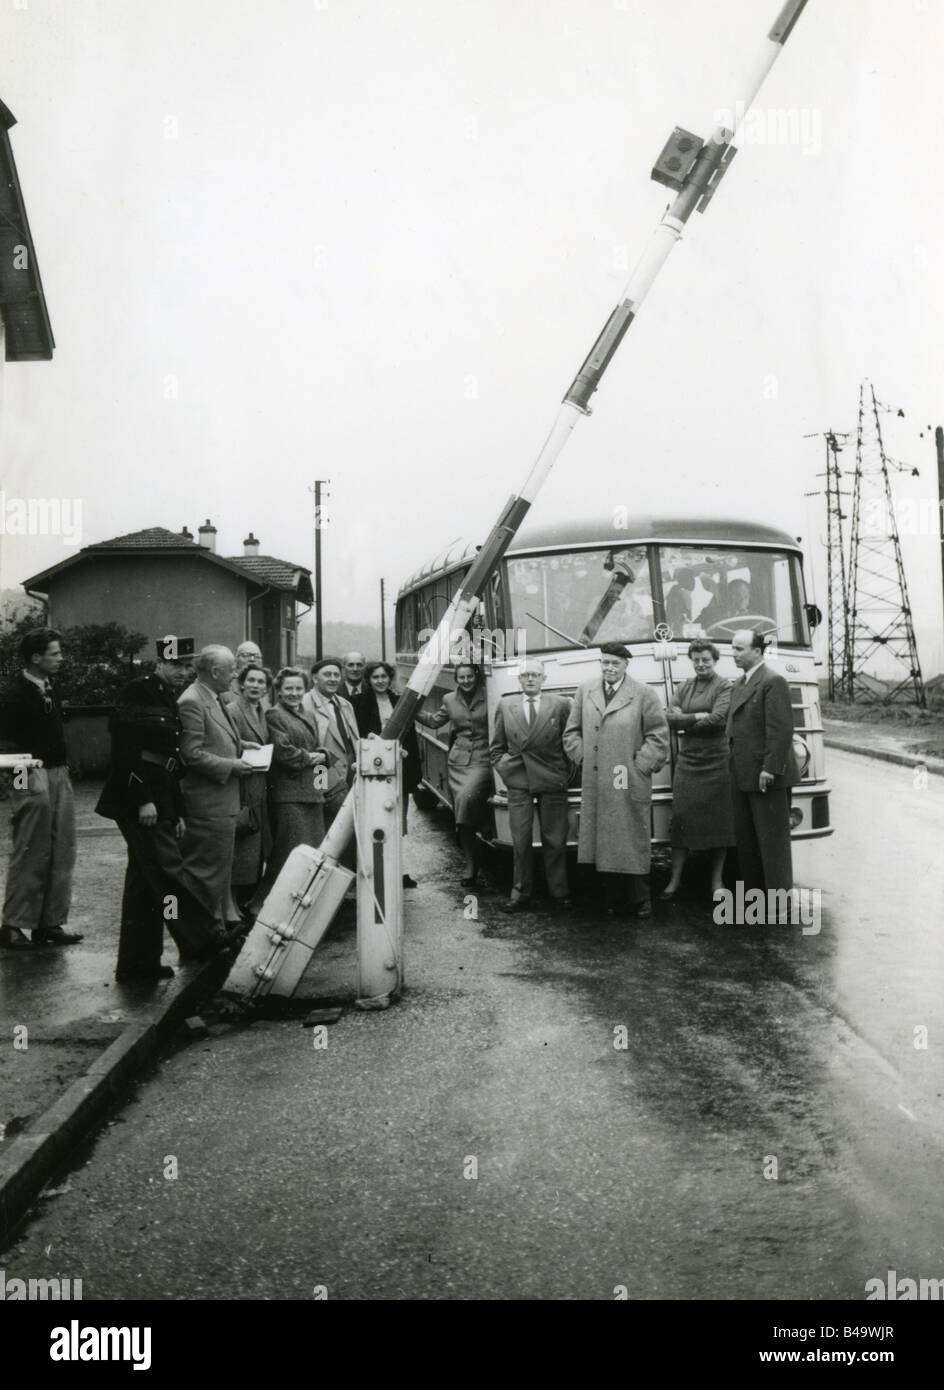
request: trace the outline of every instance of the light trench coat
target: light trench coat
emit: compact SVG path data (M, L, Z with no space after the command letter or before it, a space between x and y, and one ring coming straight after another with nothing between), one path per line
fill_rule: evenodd
M625 676L609 705L605 705L602 681L598 678L579 687L563 736L564 750L573 762L582 764L581 806L578 845L578 862L594 864L599 872L639 874L649 873L651 854L651 776L663 766L669 755L669 729L663 708L652 688Z

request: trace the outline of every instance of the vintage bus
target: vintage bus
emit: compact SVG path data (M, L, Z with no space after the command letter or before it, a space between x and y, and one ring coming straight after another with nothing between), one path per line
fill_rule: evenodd
M693 636L708 636L721 651L717 672L734 680L739 674L731 656L731 637L740 627L761 630L772 640L764 659L789 682L794 716L794 744L804 775L793 791L791 817L795 842L831 835L819 690L810 634L820 615L805 599L801 551L794 537L768 526L744 521L619 515L582 523L571 521L524 529L493 576L469 635L456 635L452 654L480 658L485 671L490 727L501 696L519 689L515 670L522 655L540 656L546 668L545 690L572 696L580 683L599 674L599 642L622 640L632 651L629 675L656 688L663 705L672 701L674 688L693 673L686 651ZM459 543L415 573L399 590L396 608L397 667L405 683L473 558L476 547ZM447 777L448 729L434 730L417 725L422 767L421 799L450 804ZM673 734L671 759L653 780L652 837L654 846L669 846L676 738ZM506 792L496 777L488 840L511 847ZM455 680L446 666L427 700L427 709L435 710ZM580 811L580 790L570 790L569 844L576 845Z

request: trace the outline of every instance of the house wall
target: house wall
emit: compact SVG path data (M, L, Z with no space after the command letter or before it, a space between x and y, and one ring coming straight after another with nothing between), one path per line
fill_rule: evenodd
M275 673L283 666L295 664L295 630L294 625L295 603L292 595L282 591L271 591L251 604L250 636L260 647L265 665Z
M246 637L246 584L240 577L195 556L172 556L102 557L75 566L48 581L49 621L53 627L116 622L153 639L168 634L195 638L196 649L213 642L233 648ZM143 655L153 656L152 640Z

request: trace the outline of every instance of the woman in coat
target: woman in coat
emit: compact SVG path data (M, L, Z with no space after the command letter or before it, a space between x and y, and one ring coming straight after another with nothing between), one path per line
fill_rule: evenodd
M632 887L636 916L652 916L648 878L651 859L650 803L652 774L663 766L669 754L669 733L665 716L655 692L647 685L635 682L626 674L630 651L621 643L605 643L600 646L602 677L580 685L563 736L564 750L573 763L582 764L582 777L578 861L595 865L598 872L613 876L608 882L608 911L618 914L628 909L627 888Z
M236 824L235 848L231 881L233 898L241 912L255 917L262 902L256 896L271 849L272 842L267 805L267 774L262 769L240 780L240 810ZM260 747L270 741L266 726L264 703L269 687L269 675L262 666L251 663L242 670L237 678L239 693L232 697L227 695L226 712L237 731L244 747Z
M431 715L422 710L416 718L427 727L441 728L448 723L452 728L452 739L447 760L449 785L460 846L465 857L465 874L461 881L462 887L473 887L477 884L478 866L477 831L487 815L487 802L493 787L489 753L488 713L483 679L480 669L470 663L459 663L455 668L456 691L445 694L440 708Z
M321 716L301 709L306 687L304 672L294 667L285 667L276 675L274 686L276 705L265 713L269 740L274 746L268 781L269 808L273 823L273 846L263 885L266 894L270 890L293 848L301 844L317 847L325 835L323 804L325 795L327 755L324 746L327 721Z
M384 661L374 661L367 664L365 670L366 689L356 708L359 731L362 738L375 734L379 735L400 698L392 684L396 674L393 666ZM414 728L410 727L399 738L402 755L402 834L406 836L409 795L420 783L419 748ZM403 873L403 886L409 888L416 887L416 881L407 873Z
M733 683L714 673L720 650L704 638L692 641L687 652L696 674L678 687L675 704L667 710L668 725L679 734L679 751L673 782L672 839L672 872L662 897L669 900L676 895L689 851L708 850L711 855L711 885L714 898L723 890L722 874L727 847L734 844L733 808L730 779L728 743L725 731Z

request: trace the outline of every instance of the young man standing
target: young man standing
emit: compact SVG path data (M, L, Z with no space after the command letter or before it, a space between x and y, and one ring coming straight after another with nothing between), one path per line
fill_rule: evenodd
M14 951L43 946L68 946L83 940L82 935L64 930L70 908L76 845L73 793L68 771L61 709L51 683L63 661L60 634L47 627L26 632L18 649L23 666L0 697L0 751L29 754L31 763L15 770L11 798L13 814L13 840L0 933L0 946Z

